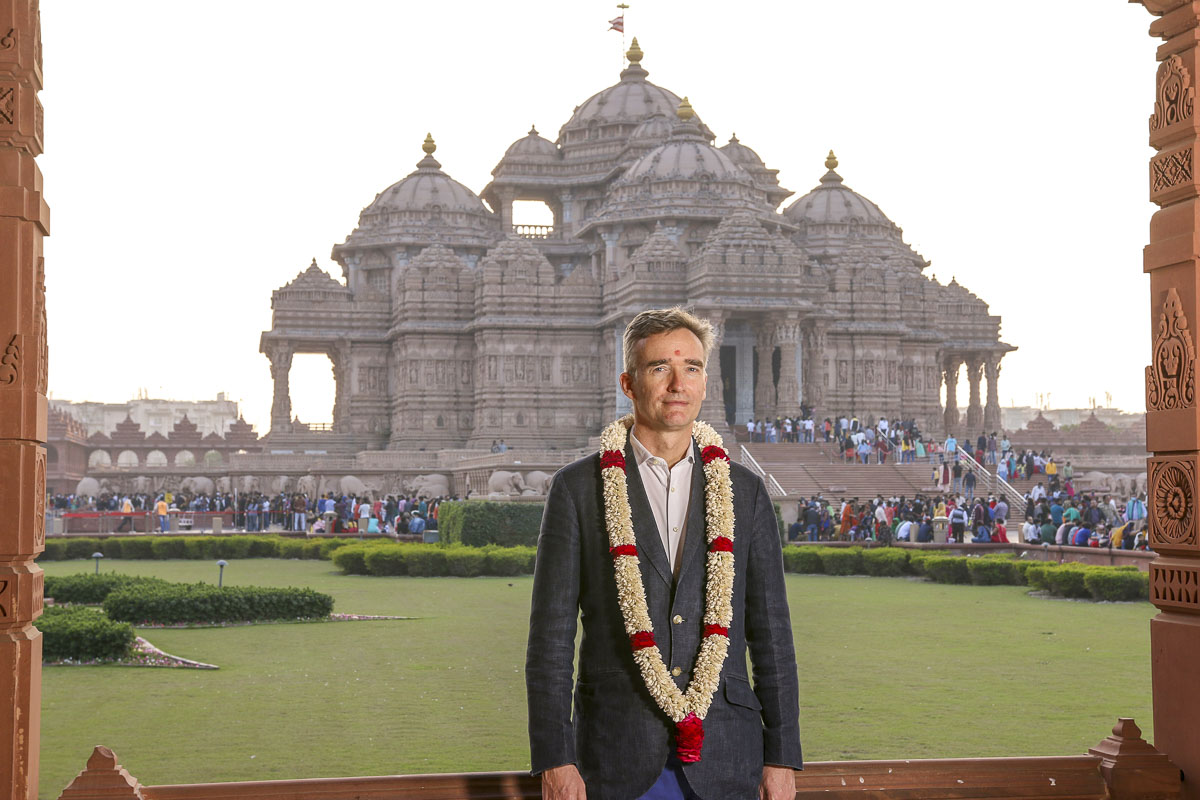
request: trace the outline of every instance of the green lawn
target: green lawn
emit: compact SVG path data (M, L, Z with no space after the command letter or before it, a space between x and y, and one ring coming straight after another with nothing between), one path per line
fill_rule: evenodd
M171 653L221 666L219 671L107 667L46 668L43 673L41 798L54 798L80 769L95 744L109 745L130 772L145 784L528 768L523 666L531 578L384 578L341 576L329 562L241 560L225 568L228 584L302 585L333 594L338 612L405 615L413 620L144 631L152 642ZM1150 603L1098 604L1028 597L1022 588L941 585L901 579L787 576L801 679L801 725L808 760L1078 754L1105 738L1118 716L1133 716L1150 736L1149 620L1155 612ZM216 579L216 566L203 561L111 561L101 569L190 581ZM92 561L43 563L50 576L93 570Z

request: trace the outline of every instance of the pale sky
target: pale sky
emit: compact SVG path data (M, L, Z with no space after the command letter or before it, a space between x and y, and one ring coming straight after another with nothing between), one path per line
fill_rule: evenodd
M155 397L204 400L226 391L261 433L268 432L272 385L258 335L270 327L270 295L311 262L342 278L329 256L376 194L413 170L426 131L434 133L443 170L478 193L508 145L534 125L549 139L587 97L618 81L622 36L606 30L616 3L591 0L517 2L92 2L60 0L42 5L47 153L40 158L53 227L46 245L52 392L56 398L121 402L145 388ZM1002 339L1020 348L1003 361L1000 402L1028 406L1042 393L1054 407L1106 404L1141 412L1151 319L1141 253L1148 236L1147 120L1153 105L1155 64L1148 12L1119 0L1010 0L1004 4L908 0L738 2L631 0L625 35L639 38L650 80L688 98L722 145L733 132L764 159L797 198L817 185L826 151L836 150L845 184L879 204L944 284L954 276L1002 317ZM291 377L293 408L305 421L329 420L334 389L327 359L297 356Z

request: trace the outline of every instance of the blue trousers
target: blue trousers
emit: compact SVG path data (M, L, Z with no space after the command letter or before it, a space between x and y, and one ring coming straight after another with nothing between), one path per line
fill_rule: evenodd
M681 763L676 756L672 753L658 780L639 800L701 800L698 796L692 791L685 777Z

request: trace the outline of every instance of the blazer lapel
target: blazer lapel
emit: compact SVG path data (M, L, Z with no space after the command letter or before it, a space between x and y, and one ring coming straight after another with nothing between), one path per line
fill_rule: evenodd
M641 559L650 563L669 587L672 582L672 575L667 557L640 475L640 471L634 453L631 442L627 441L625 450L626 468L626 481L635 537Z
M705 478L701 456L698 446L693 439L693 467L684 543L679 572L679 583L683 582L685 575L689 570L703 567L704 560L703 554L706 550L706 515Z

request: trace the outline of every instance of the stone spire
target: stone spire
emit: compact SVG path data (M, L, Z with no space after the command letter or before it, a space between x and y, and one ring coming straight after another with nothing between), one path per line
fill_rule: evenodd
M630 47L626 54L629 64L620 74L621 81L644 81L649 72L640 65L644 54L639 45L636 37L634 37Z
M821 184L827 185L842 184L843 182L842 178L835 170L839 163L834 151L831 149L824 163L828 171L820 180Z

